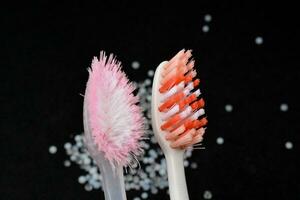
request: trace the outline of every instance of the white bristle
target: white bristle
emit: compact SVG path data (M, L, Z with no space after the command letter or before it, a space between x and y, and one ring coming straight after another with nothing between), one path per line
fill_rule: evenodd
M196 96L197 98L201 93L200 89L196 90L194 93Z
M166 112L161 114L161 117L164 122L166 120L180 111L179 105L175 105ZM188 95L193 88L193 83L192 83L188 84L188 85L184 91L184 94L187 95ZM199 89L194 92L194 93L196 96L197 97L201 94L200 89ZM196 119L201 115L202 115L204 114L200 114ZM200 109L202 113L202 111L204 109ZM199 111L200 112L195 112L197 113L201 112Z
M202 108L198 110L200 115L201 116L205 114L205 110Z
M192 77L194 78L197 74L198 73L194 70L192 70L191 73Z
M165 113L161 113L163 114L161 116L163 121L167 120L169 118L179 112L179 105L176 105L174 106L169 110Z
M181 119L183 119L187 117L191 114L192 110L192 109L189 105L185 110L180 113Z
M191 89L187 87L183 90L184 96L188 96L190 93Z
M190 94L190 90L185 90L183 91L184 95L185 96L191 95Z
M205 113L204 109L199 109L198 111L194 113L191 117L192 121L193 120L199 119L197 118L199 117L205 114Z
M190 90L194 89L194 87L193 82L190 82L187 86L186 88Z
M163 102L168 98L180 91L184 88L184 81L181 82L177 85L173 87L165 93L163 94L161 98L161 102Z

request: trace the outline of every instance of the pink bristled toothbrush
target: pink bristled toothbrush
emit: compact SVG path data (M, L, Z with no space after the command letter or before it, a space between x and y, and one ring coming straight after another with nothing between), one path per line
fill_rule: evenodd
M194 60L190 58L192 55L190 50L186 51L181 49L170 61L163 61L157 68L154 77L152 92L152 125L155 136L166 158L169 185L170 197L171 200L188 200L189 198L187 189L183 162L185 149L189 147L195 146L202 141L205 130L204 126L206 126L207 122L204 109L204 102L203 98L200 98L201 92L197 87L200 83L200 79L195 79L196 73L194 69Z
M124 72L121 71L121 63L116 60L112 54L107 58L104 52L101 52L99 60L95 57L89 70L89 78L87 82L84 98L84 106L83 113L85 138L85 143L88 150L100 169L103 179L103 188L106 200L126 200L126 195L124 186L123 167L130 165L137 160L136 156L140 154L142 150L139 144L139 140L143 138L144 128L143 118L141 110L138 106L138 98L133 94L134 88L127 78Z

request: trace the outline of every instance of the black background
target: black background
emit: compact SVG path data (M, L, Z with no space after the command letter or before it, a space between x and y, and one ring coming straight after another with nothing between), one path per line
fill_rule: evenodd
M202 82L201 88L205 96L209 121L209 128L205 138L206 150L196 152L192 157L200 164L197 171L186 171L191 200L203 198L203 191L210 190L214 199L300 199L299 168L299 99L297 98L299 91L299 45L297 39L299 35L299 15L287 1L277 5L251 1L244 3L230 3L226 1L189 3L185 1L164 3L142 2L129 4L125 1L107 3L99 1L91 2L80 1L60 2L49 1L33 2L26 1L23 6L19 1L1 5L1 108L0 157L1 161L0 176L0 199L103 199L103 191L86 192L76 179L81 172L78 167L65 168L62 163L66 157L62 144L70 140L71 134L82 132L82 107L83 99L78 93L83 93L88 76L86 69L90 64L93 56L98 56L101 49L114 54L123 62L124 69L131 80L139 81L145 79L148 69L154 69L163 60L168 59L182 48L192 48ZM207 34L202 32L204 14L211 14L213 19L209 24L210 30ZM138 70L134 70L130 67L133 60L138 60L142 67ZM55 155L49 154L48 149L50 145L56 145L59 152ZM286 103L290 106L288 112L280 112L280 103ZM262 36L265 42L261 45L256 45L254 41L256 36ZM290 151L285 148L285 141L293 141L294 147ZM219 135L226 139L223 145L217 145L215 141ZM224 106L229 103L233 105L233 112L229 113L224 110ZM168 199L163 191L152 199ZM132 199L134 193L128 192L128 198Z

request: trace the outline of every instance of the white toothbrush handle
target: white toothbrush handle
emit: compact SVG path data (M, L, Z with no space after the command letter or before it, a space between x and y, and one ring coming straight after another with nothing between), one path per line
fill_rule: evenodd
M184 151L180 150L177 150L179 151L165 153L167 165L168 180L169 184L170 199L173 200L189 200L189 199L186 182L184 167L183 161L183 157Z
M102 177L103 190L105 195L105 200L127 200L125 191L124 182L123 170L122 166L116 166L115 171L111 166L111 165L107 159L105 159L102 155L98 155L100 156L97 156L96 161L100 169L100 170Z
M162 96L159 90L161 82L161 72L163 69L164 65L168 63L167 61L163 61L157 68L154 77L152 89L152 106L151 110L152 116L152 125L155 136L160 146L161 147L166 158L169 187L170 199L173 200L189 200L186 182L183 161L184 150L173 149L169 146L169 142L165 138L166 132L162 131L160 127L163 123L162 118L158 109L162 101Z

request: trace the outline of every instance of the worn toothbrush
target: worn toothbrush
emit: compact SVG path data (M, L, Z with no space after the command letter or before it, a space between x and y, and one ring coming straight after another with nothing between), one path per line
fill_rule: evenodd
M205 132L205 127L207 123L204 108L204 101L201 95L200 89L197 88L201 80L195 78L196 76L196 71L194 68L194 62L191 50L180 50L171 60L162 62L156 69L153 82L152 95L152 106L151 110L152 116L152 125L155 136L166 158L170 197L171 200L189 200L183 162L186 148L195 146L203 140L203 136Z
M133 92L136 88L129 81L124 72L121 71L121 63L111 54L108 58L104 52L100 52L99 60L95 57L92 62L91 66L88 70L89 74L89 78L87 82L84 98L84 107L83 111L84 127L84 138L86 147L97 164L103 177L103 189L106 200L126 200L126 195L124 186L123 167L130 166L137 161L137 157L142 151L138 141L143 139L144 127L143 118L141 110L137 104L138 100L137 96L134 96Z

